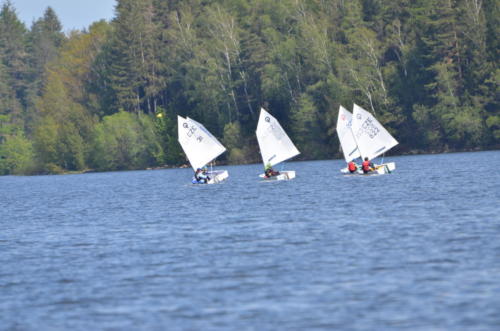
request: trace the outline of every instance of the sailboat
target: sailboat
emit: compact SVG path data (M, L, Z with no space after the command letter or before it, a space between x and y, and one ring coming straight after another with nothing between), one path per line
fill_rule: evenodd
M188 117L184 118L178 115L178 140L186 155L193 169L196 170L204 167L227 150L203 125ZM227 170L219 170L215 171L210 171L207 173L209 180L205 183L210 184L218 183L228 178L229 176ZM200 183L193 177L193 183L195 184Z
M300 153L276 119L264 109L261 108L256 134L263 162L265 168L271 167L289 159L299 154ZM264 174L258 175L262 178L273 180L283 180L292 179L296 176L295 171L279 171L279 174L268 178Z
M350 113L342 107L339 110L339 119L337 123L337 128L343 151L346 162L349 162L357 157L365 158L366 157L371 160L385 153L398 144L397 140L381 125L373 115L354 103L352 116L349 120ZM390 173L395 170L396 166L394 162L384 163L375 166L375 173L382 174ZM349 173L346 167L340 171L344 173ZM357 173L363 173L359 169ZM355 150L354 145L357 147Z

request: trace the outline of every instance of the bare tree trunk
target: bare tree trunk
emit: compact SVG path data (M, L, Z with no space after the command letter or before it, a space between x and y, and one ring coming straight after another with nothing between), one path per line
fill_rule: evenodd
M405 60L403 58L405 54L404 52L405 44L403 40L402 34L401 31L401 23L398 19L395 23L395 26L397 30L397 35L398 47L402 55L401 57L399 53L399 52L396 51L394 52L398 58L399 61L403 67L404 75L407 78L408 74Z
M246 74L245 71L240 71L240 76L241 76L244 83L244 91L247 103L247 105L251 115L253 116L254 114L253 107L252 109L250 97L248 93L247 86Z
M459 44L459 40L457 34L457 30L454 19L452 25L453 29L454 45L454 46L457 58L457 62L459 77L461 84L463 80L463 77L461 65L461 60ZM453 6L451 2L451 0L448 0L448 5L450 10L453 10Z

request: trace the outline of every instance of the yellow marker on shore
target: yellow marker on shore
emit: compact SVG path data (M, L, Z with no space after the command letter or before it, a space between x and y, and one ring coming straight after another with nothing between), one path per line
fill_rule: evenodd
M163 113L159 113L155 116L158 118L162 118L163 117Z

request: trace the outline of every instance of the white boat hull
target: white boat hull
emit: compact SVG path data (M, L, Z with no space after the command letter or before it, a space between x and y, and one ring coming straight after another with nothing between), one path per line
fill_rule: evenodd
M271 181L274 180L290 180L296 177L296 172L294 171L280 171L279 175L266 178L265 174L260 174L259 177L265 180Z
M395 162L391 162L389 163L385 163L378 165L375 166L375 171L366 174L360 169L358 169L355 173L351 173L348 169L347 167L340 170L344 174L354 175L357 174L363 175L382 174L388 174L393 172L396 168Z
M210 178L207 183L203 180L198 181L195 177L193 177L192 182L192 184L200 185L200 184L204 185L205 184L216 184L221 182L225 180L229 177L228 171L226 170L219 170L215 171L211 171L207 172L207 176Z
M386 163L376 166L376 171L380 174L385 174L392 173L396 168L395 162L389 162L391 163Z
M229 177L228 171L226 170L219 170L215 171L207 172L210 179L207 184L216 184L221 182L225 180Z

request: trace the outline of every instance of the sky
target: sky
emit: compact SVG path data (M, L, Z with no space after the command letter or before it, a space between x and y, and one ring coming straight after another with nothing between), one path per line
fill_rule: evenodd
M63 27L63 32L68 32L73 29L79 29L88 28L90 24L101 19L111 20L114 16L115 0L10 0L16 10L19 19L25 23L28 29L31 27L33 21L43 16L45 11L48 6L52 7L56 13ZM4 0L0 0L0 4L4 4Z

